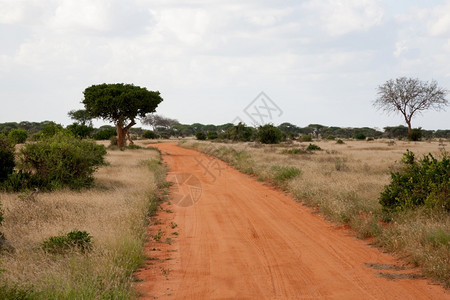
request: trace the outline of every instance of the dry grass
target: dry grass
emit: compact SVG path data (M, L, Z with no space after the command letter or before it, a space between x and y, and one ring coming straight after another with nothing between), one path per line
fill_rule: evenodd
M160 159L157 151L143 150L129 150L127 151L109 151L107 155L109 166L101 167L95 175L96 185L93 189L79 192L67 190L37 194L34 200L21 200L18 194L0 193L0 200L3 206L5 219L1 230L16 250L12 253L6 253L1 256L1 268L5 270L0 276L2 282L10 286L19 285L38 292L34 298L71 298L75 299L88 298L127 298L134 297L131 286L133 272L142 261L142 249L145 238L149 202L155 193L156 187L153 173L143 161ZM51 236L66 234L75 229L87 231L93 238L93 250L86 254L73 253L69 255L53 255L43 252L40 245Z
M448 213L427 213L418 211L396 216L389 226L385 226L381 221L383 217L378 199L385 186L390 180L390 171L398 168L402 155L408 149L414 152L418 158L429 153L438 155L441 148L446 145L442 141L418 142L379 140L372 141L347 141L343 144L325 140L311 142L321 147L323 151L303 152L310 142L301 143L297 142L279 145L264 145L252 143L243 143L231 144L200 142L187 142L183 144L218 157L228 162L241 171L254 175L260 180L273 181L274 167L294 167L300 169L302 173L284 184L290 192L300 201L315 208L333 222L350 224L360 238L374 237L379 245L402 256L406 261L423 268L424 273L450 287L450 242L445 239L450 236L450 217ZM300 148L299 154L286 154L286 149ZM433 235L442 234L442 242L433 242Z

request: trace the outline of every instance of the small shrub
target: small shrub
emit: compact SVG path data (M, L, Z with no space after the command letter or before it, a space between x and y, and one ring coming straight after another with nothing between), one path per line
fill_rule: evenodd
M408 140L413 141L420 141L422 137L422 132L421 128L414 128L416 129L412 129L411 131L407 136Z
M353 137L357 140L364 140L366 139L366 135L363 134L363 133L359 133L357 134Z
M117 134L117 132L115 128L111 127L106 127L108 128L102 128L93 135L93 138L96 140L109 140L112 136L116 136Z
M367 141L374 141L374 138L373 137L369 137L368 136Z
M27 144L21 149L19 159L21 170L25 173L31 174L31 180L34 186L44 189L50 190L67 186L73 189L78 189L90 186L93 181L93 173L99 166L104 164L104 157L106 150L103 145L98 145L91 141L81 140L76 138L68 132L59 132L53 136L31 144Z
M295 167L286 167L274 166L273 165L272 170L274 173L273 178L276 183L282 185L284 185L286 181L295 177L301 174L301 170Z
M2 182L6 180L10 174L12 174L14 170L15 164L15 152L14 148L7 137L1 133L0 138L0 182Z
M118 140L117 136L113 135L115 136L111 136L109 139L110 142L109 147L116 147L118 143Z
M28 133L26 130L22 129L12 129L8 134L8 138L12 143L17 144L21 144L25 143L25 142L28 137Z
M196 133L196 138L199 140L206 140L207 137L205 133L203 132L200 132Z
M259 127L258 132L258 139L261 143L266 144L279 144L283 137L283 134L281 130L277 127L271 124L267 124Z
M48 122L43 128L40 133L41 133L41 138L45 138L54 136L54 135L63 130L63 129L62 125L58 124L57 124L54 122Z
M282 153L285 154L306 154L311 153L303 148L292 148L290 149L286 149L282 150Z
M46 240L42 243L42 247L44 251L54 254L62 254L67 253L71 251L77 250L83 252L83 253L89 251L92 247L91 236L85 231L74 230L62 236L53 236Z
M325 138L328 140L335 140L335 136L331 135L329 135Z
M301 141L304 142L311 142L312 140L312 136L310 135L303 135L305 136L301 136Z
M66 129L71 132L74 136L76 136L80 138L85 138L90 136L94 129L93 127L88 126L80 124L74 123L71 125L67 126L67 128Z
M306 149L306 150L310 151L323 150L317 145L313 144L309 144L309 145Z
M211 131L207 133L207 139L210 140L214 140L218 138L218 135L216 131Z
M443 153L441 162L429 154L417 162L414 155L409 149L403 156L402 161L402 169L398 172L391 172L391 183L386 186L380 197L379 201L385 211L393 211L414 208L418 206L439 207L450 211L450 160L447 153Z
M343 140L339 139L336 141L336 144L345 144Z
M157 139L159 137L154 131L150 130L145 130L142 135L144 138L149 139Z

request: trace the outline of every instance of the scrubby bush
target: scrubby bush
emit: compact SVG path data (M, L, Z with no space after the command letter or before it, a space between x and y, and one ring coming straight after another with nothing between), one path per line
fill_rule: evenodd
M41 134L41 138L45 138L53 136L57 133L61 131L63 131L63 129L62 125L58 124L57 124L54 122L47 122L43 127L40 133Z
M15 166L15 158L14 151L15 151L13 146L9 140L4 134L0 134L0 182L1 182L5 181L8 177L9 174L12 174Z
M203 132L197 132L196 134L196 138L199 140L206 140L207 137L205 133Z
M73 134L73 135L81 138L85 138L90 136L94 129L93 127L88 126L80 124L74 123L71 125L67 126L67 128L65 128Z
M440 207L450 211L450 159L447 153L443 153L440 161L430 154L417 161L413 153L409 150L403 155L402 162L402 169L397 172L391 172L391 183L386 186L380 197L379 201L385 211L396 211L414 208L425 205L433 208Z
M245 142L253 140L255 135L255 129L251 127L246 126L244 123L240 122L232 127L231 127L224 133L221 136L221 138L236 141L241 141Z
M157 139L158 137L158 136L154 131L150 130L145 130L142 135L144 138L149 139Z
M34 186L44 189L53 189L67 186L74 189L78 189L90 186L93 181L93 173L100 165L104 164L104 157L106 150L103 145L98 145L91 141L78 139L68 132L61 131L51 137L45 138L37 142L28 144L21 149L19 157L20 167L23 172L31 174L31 180Z
M357 140L364 140L366 139L366 135L362 133L357 133L359 134L355 134L354 138Z
M17 144L21 144L25 143L25 142L28 137L28 133L26 130L22 129L12 129L8 134L8 138L12 143Z
M414 128L416 129L412 129L411 131L407 136L408 140L413 141L420 141L422 137L422 132L421 128Z
M210 140L214 140L218 138L218 135L216 131L209 131L207 134L207 139Z
M309 144L307 148L305 149L310 151L323 150L317 145L313 144Z
M343 140L339 139L336 141L336 144L345 144Z
M305 135L301 136L301 141L304 142L308 142L312 141L312 137L309 133L308 135Z
M258 139L261 143L266 144L276 144L280 143L283 137L283 132L277 127L271 124L265 124L267 125L260 126L258 130Z
M335 140L335 136L333 135L329 135L325 138L328 140Z
M109 127L101 127L95 134L94 132L93 138L96 140L109 140L112 136L116 136L117 134L116 129L113 127L107 126Z
M67 253L71 251L77 250L83 252L83 253L89 251L92 247L91 236L85 231L73 230L65 235L59 236L53 236L49 238L42 243L42 249L47 252L54 254L62 254Z

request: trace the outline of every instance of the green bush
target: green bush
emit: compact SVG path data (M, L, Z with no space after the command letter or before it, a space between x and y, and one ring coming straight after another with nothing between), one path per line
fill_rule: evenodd
M28 137L28 133L26 130L22 129L12 129L8 134L8 136L9 140L15 144L21 144L25 143L25 142Z
M364 140L366 139L366 135L362 133L357 133L359 134L355 134L354 138L357 140Z
M197 132L196 134L196 138L199 140L206 140L207 137L205 133L203 132Z
M308 135L305 135L301 136L301 141L304 142L310 142L312 141L312 137L309 133Z
M328 140L335 140L335 136L331 135L329 135L325 138Z
M343 140L342 139L338 139L336 142L336 144L345 144Z
M44 138L53 136L57 133L63 131L63 129L62 125L58 124L57 124L54 122L47 122L43 127L40 133L41 133L41 138Z
M258 139L261 143L266 144L276 144L280 143L284 136L282 131L277 127L271 124L265 124L267 125L260 126L258 130Z
M71 125L67 126L67 128L65 128L73 134L73 135L81 138L85 138L90 136L94 129L93 127L88 126L80 124L74 123Z
M209 131L207 134L207 139L210 140L214 140L218 138L218 135L216 131Z
M104 164L104 157L106 150L104 146L95 144L93 141L77 139L68 132L61 131L51 137L45 138L37 142L28 144L21 149L19 159L21 171L31 174L31 180L34 186L44 189L50 190L66 186L74 189L78 189L90 186L93 181L93 173L99 166Z
M115 128L113 127L108 127L104 128L100 128L100 130L95 133L94 132L93 139L98 140L109 140L112 136L116 136L117 134L117 132Z
M307 148L305 149L310 151L323 150L317 145L313 144L309 144Z
M42 249L47 252L54 254L62 254L67 253L71 251L77 250L83 252L83 253L89 251L92 247L91 236L85 231L74 230L62 236L53 236L46 240L42 244Z
M149 139L157 139L159 137L154 131L150 130L145 130L142 135L144 138Z
M276 183L280 185L285 185L286 181L295 177L301 174L301 170L295 167L286 167L274 166L273 165L272 170L274 173L273 178Z
M385 211L394 211L410 209L425 205L432 208L439 207L450 211L450 160L447 153L443 153L441 162L430 154L428 154L418 161L415 158L414 153L408 150L403 156L402 161L402 169L398 172L391 172L391 183L386 186L380 197L379 201Z
M9 140L4 134L0 134L0 182L4 181L8 178L9 174L12 174L15 166L15 152L14 148Z
M412 129L411 131L407 136L408 140L413 141L420 141L422 137L422 132L421 128L414 128L416 129Z

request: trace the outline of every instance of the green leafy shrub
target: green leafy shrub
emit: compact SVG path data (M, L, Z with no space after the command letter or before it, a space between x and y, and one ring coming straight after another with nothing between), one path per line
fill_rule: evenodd
M218 138L218 135L216 131L209 131L207 134L207 139L210 140L214 140Z
M62 236L53 236L49 238L42 243L42 249L47 252L54 254L62 254L67 253L71 251L77 250L83 252L88 252L92 247L91 236L85 231L74 230Z
M28 133L26 130L22 129L12 129L8 134L8 138L12 143L17 144L21 144L25 143L25 142L28 137Z
M443 153L441 162L430 154L428 154L418 161L415 158L414 153L408 150L403 156L402 161L402 169L398 172L391 172L391 183L386 186L380 197L379 201L385 211L392 211L408 209L412 209L416 207L425 205L429 207L440 207L450 211L450 160L447 153Z
M335 136L333 135L329 135L325 138L328 140L335 140Z
M150 130L145 130L142 135L144 138L149 139L157 139L159 137L154 131Z
M15 164L15 151L13 146L9 140L4 134L0 134L0 182L4 181L8 178L9 174L12 174L14 170Z
M203 132L197 132L196 134L196 138L199 140L206 140L207 137L205 133Z
M345 144L343 140L342 139L338 139L336 142L336 144Z
M66 129L72 133L73 135L81 138L85 138L90 136L94 129L94 128L89 126L75 123L71 124L73 125L66 126L68 127Z
M357 140L364 140L366 139L366 135L362 133L357 133L359 134L355 134L354 138Z
M411 130L411 131L407 136L408 140L413 141L420 141L422 137L422 132L421 128L415 128Z
M112 136L116 136L117 134L116 129L113 127L111 127L107 126L109 127L100 128L100 130L95 133L94 132L93 139L98 140L109 140Z
M273 165L272 170L274 173L273 178L276 183L280 185L285 185L286 181L295 177L301 174L301 170L295 167L286 167L274 166Z
M277 127L271 124L267 124L259 127L258 132L258 139L261 143L266 144L278 144L283 138L283 132Z
M310 151L323 150L317 145L313 144L309 144L307 148L305 149Z
M77 139L68 132L61 131L51 137L45 138L37 142L28 144L21 149L19 158L21 170L25 173L30 173L33 185L43 189L48 189L50 190L67 186L73 189L78 189L90 186L93 181L93 173L99 166L104 164L104 157L106 150L104 146L95 144L93 141Z
M40 133L41 133L41 138L44 138L53 136L57 133L62 131L63 129L62 125L58 124L57 124L54 122L47 122L43 127Z
M309 133L308 135L301 136L301 141L304 142L310 142L312 141L312 137Z

